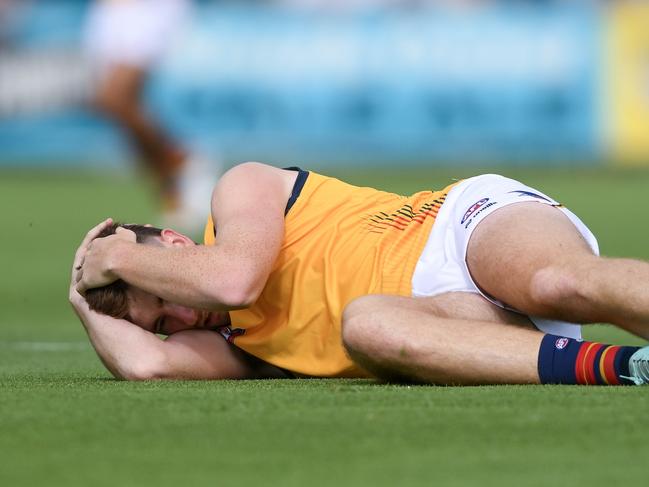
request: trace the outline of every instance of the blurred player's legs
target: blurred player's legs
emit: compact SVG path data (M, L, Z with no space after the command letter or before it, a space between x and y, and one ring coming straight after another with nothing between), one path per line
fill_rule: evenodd
M103 0L95 3L89 15L86 35L88 51L99 72L99 81L95 98L96 107L115 120L125 131L142 162L155 179L158 190L165 223L189 233L194 233L199 229L210 209L205 206L218 171L215 162L208 162L191 154L173 139L145 109L142 102L143 89L153 66L169 46L184 22L189 5L189 0Z
M156 178L165 203L168 207L175 207L177 198L175 182L187 155L178 145L171 141L165 132L158 125L144 110L141 104L142 88L146 78L147 72L137 67L124 64L114 64L103 76L98 87L95 100L97 108L117 121L125 130L143 162Z

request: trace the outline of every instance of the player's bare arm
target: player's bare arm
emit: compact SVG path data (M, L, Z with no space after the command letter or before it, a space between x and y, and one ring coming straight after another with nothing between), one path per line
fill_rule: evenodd
M247 163L236 167L226 173L214 190L211 205L212 218L217 224L216 244L212 246L196 246L187 237L167 228L161 235L165 245L157 246L137 245L126 229L111 237L92 241L88 244L77 290L83 294L87 289L102 286L119 279L161 298L185 306L210 310L226 310L243 308L255 301L262 290L279 251L284 233L284 210L291 191L294 175L278 169L256 163Z

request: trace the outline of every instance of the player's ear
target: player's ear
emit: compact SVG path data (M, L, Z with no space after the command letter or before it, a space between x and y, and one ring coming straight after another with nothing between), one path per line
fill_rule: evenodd
M169 245L176 246L186 246L195 245L194 241L188 237L172 229L167 228L162 230L160 238L165 243Z

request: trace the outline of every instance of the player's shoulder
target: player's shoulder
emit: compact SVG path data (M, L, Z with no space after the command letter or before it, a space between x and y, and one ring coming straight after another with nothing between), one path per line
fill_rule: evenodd
M266 164L258 162L244 162L233 167L223 174L216 186L215 190L215 194L231 195L234 194L250 193L257 194L261 196L271 197L275 194L280 198L285 198L287 191L289 195L297 174L295 171L289 171Z
M244 162L233 167L224 173L220 180L222 182L227 183L232 180L241 181L241 180L253 183L260 178L265 179L269 178L273 179L285 177L286 171L282 169L266 164L258 162Z

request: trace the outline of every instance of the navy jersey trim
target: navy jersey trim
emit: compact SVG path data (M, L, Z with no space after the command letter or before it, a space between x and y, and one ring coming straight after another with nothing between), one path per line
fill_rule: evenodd
M290 210L297 200L305 184L309 174L309 172L302 169L298 167L288 167L284 170L298 171L298 175L294 184L292 192L285 209L285 215L287 215Z

